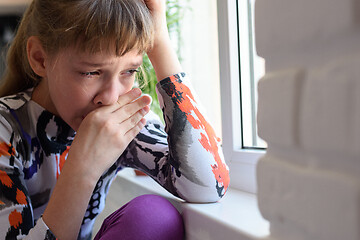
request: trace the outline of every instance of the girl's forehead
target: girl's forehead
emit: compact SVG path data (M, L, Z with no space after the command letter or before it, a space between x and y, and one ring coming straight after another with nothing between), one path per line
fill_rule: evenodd
M68 61L72 63L92 63L100 65L100 64L107 65L111 64L116 61L120 60L128 62L134 65L140 65L142 62L143 54L138 51L140 50L136 49L131 50L122 56L117 55L114 51L100 51L92 53L93 52L79 50L78 48L71 47L61 50L55 58L62 58L63 61Z
M73 45L70 46L65 49L68 53L79 56L90 57L106 57L115 56L120 57L127 54L128 53L132 53L129 55L143 55L144 49L142 49L138 48L140 47L134 46L130 49L128 49L125 53L119 52L119 48L116 45L115 41L108 40L102 40L95 43L78 42L77 44Z
M95 55L114 55L121 56L128 52L133 51L137 51L142 54L145 51L150 47L150 43L145 45L140 42L140 40L129 40L119 39L111 37L101 37L88 39L81 37L76 40L75 44L70 46L71 49L78 52L78 54Z

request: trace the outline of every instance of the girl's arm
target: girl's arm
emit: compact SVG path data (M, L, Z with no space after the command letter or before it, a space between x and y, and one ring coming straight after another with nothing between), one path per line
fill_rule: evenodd
M119 97L117 103L99 108L88 114L81 124L73 141L66 161L62 169L48 204L44 212L42 219L55 235L58 239L76 239L91 195L97 182L103 173L109 169L123 152L129 143L138 133L143 127L145 123L144 116L149 110L150 98L145 96L137 99L142 92L138 89L134 89Z
M3 109L3 105L0 109L0 197L0 239L49 239L46 237L51 235L47 226L40 218L34 227L35 221L33 214L32 202L30 196L25 180L32 172L32 168L28 166L24 166L29 158L30 151L28 142L23 137L21 133L21 128L11 113Z
M194 95L188 80L184 73L180 73L171 76L162 80L157 84L158 98L163 112L166 125L164 129L160 121L149 119L146 125L136 137L129 145L119 160L119 164L124 166L138 169L146 173L171 193L189 202L205 203L218 201L227 191L229 184L229 169L225 162L222 151L220 140L215 133L204 114L197 99Z
M29 192L25 180L27 175L31 174L31 170L24 165L28 159L30 147L28 142L21 135L16 121L12 118L11 114L1 110L0 123L0 239L53 239L48 237L53 236L49 228L55 229L61 239L76 239L79 228L78 226L84 216L83 203L87 204L95 184L78 172L76 172L77 168L66 170L62 173L56 186L56 191L52 194L51 201L47 209L47 213L42 216L47 219L39 218L34 227L35 220L33 214L33 210ZM48 219L54 219L54 222L51 221L47 222ZM61 230L57 227L66 226ZM69 168L67 163L63 168ZM46 215L50 213L50 218ZM61 221L65 221L63 225Z
M39 168L42 162L31 158L31 141L29 137L11 114L12 109L6 110L2 108L7 105L2 102L0 118L0 239L53 239L53 234L60 239L76 239L91 195L99 179L113 164L122 153L131 140L136 136L145 123L143 117L149 109L150 98L144 96L138 99L141 93L140 89L134 89L118 98L117 103L99 108L90 113L83 121L70 148L67 159L64 164L48 203L44 205L47 200L46 194L33 197L41 200L43 205L37 206L38 210L46 206L44 213L34 226L34 218L32 205L27 187L26 181L34 170ZM48 190L52 187L51 183L54 179L55 169L51 168L50 161L48 167L43 167L39 182L40 189L42 181L49 181ZM25 98L21 95L15 95L13 100ZM33 182L29 184L37 184Z
M153 17L155 25L155 35L154 44L151 50L147 52L150 60L153 66L158 80L160 80L177 73L182 72L182 68L179 62L177 55L172 47L168 32L166 21L166 15L165 13L166 9L165 0L144 0L149 9Z
M224 160L219 138L217 138L212 127L209 123L201 109L199 102L191 88L191 85L184 73L180 73L181 67L177 57L170 45L170 41L166 27L165 10L165 0L147 0L146 3L153 15L156 26L154 47L148 53L149 57L153 64L158 80L157 89L160 105L163 111L166 125L164 133L159 123L150 121L131 144L120 159L120 163L126 166L137 168L145 172L170 192L183 199L192 202L213 202L219 200L225 193L229 185L229 170Z

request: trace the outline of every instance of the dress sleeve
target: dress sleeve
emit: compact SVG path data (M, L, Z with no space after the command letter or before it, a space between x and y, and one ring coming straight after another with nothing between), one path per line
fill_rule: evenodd
M167 78L161 81L157 85L157 91L160 104L163 111L166 126L164 129L159 121L148 121L145 127L131 143L122 156L121 162L124 166L136 168L146 173L154 179L171 193L189 202L214 202L220 199L226 192L229 185L229 170L224 160L220 143L220 139L216 136L214 130L205 117L186 77L184 73L180 73Z
M14 129L16 123L9 121L9 117L5 119L3 112L0 118L0 239L49 239L53 236L41 219L40 218L35 226L32 205L24 179L23 166L23 159L24 154L23 141L26 141Z

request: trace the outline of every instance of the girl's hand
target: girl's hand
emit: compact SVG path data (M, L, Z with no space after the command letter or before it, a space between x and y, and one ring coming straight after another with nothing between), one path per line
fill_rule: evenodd
M166 0L144 0L145 3L148 8L152 14L157 13L161 14L165 14L166 8Z
M166 0L144 0L144 1L150 12L153 18L155 26L155 40L154 45L158 44L158 42L162 42L165 40L167 41L169 37L166 20Z
M145 119L143 118L149 111L149 105L152 99L147 96L140 97L141 93L140 89L134 89L119 97L117 103L109 106L104 106L97 109L88 114L81 124L78 130L69 152L67 163L79 171L79 174L86 174L91 180L96 182L99 178L118 158L123 152L128 145L145 125Z

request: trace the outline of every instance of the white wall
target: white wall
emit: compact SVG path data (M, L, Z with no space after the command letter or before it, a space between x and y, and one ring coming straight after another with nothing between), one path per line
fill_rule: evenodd
M259 207L264 217L271 222L271 239L296 240L360 240L360 234L360 68L360 23L359 19L360 5L359 0L286 0L256 0L256 28L258 54L266 59L266 75L259 83L259 103L258 114L259 134L268 144L267 154L258 163L258 191Z

